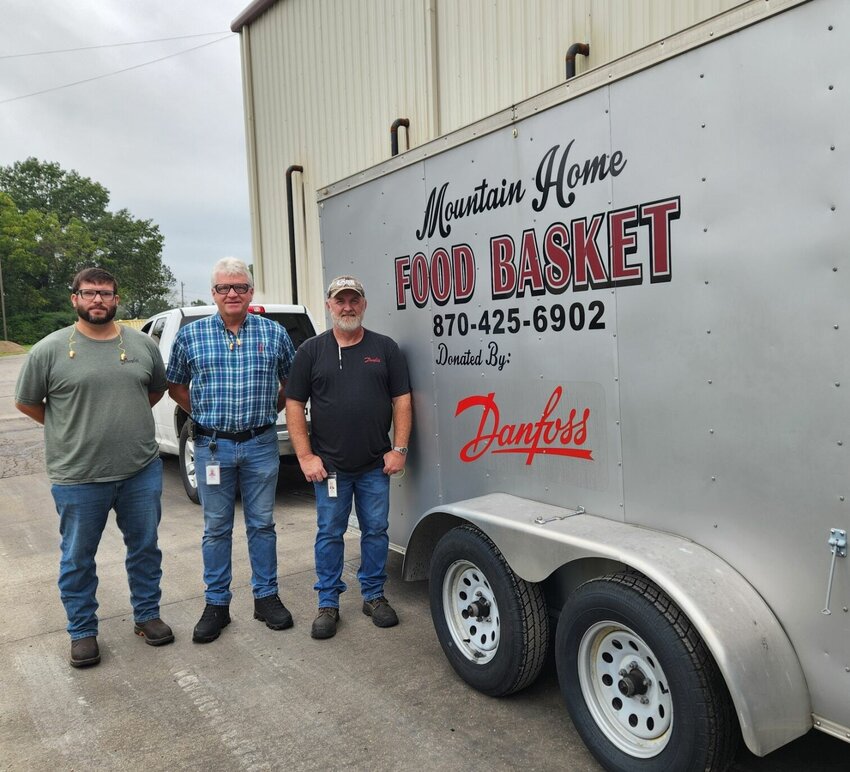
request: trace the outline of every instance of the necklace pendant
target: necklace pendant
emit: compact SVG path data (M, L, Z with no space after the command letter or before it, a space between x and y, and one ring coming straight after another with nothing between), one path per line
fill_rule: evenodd
M69 358L73 359L75 356L75 351L71 350L69 352Z
M125 362L127 358L126 354L122 352L120 355L120 360L121 362Z
M232 342L229 345L229 350L232 351L234 350L234 346Z

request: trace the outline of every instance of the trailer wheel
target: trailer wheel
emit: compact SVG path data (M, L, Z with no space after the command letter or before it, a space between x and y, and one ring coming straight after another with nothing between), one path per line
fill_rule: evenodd
M555 654L561 690L575 727L588 747L607 770L725 770L732 762L740 733L729 695L718 669L704 643L687 618L662 590L638 574L623 573L587 582L572 593L562 611L557 627Z
M549 637L548 617L540 585L523 581L513 573L498 548L484 534L469 525L452 529L442 537L432 555L429 578L429 589L432 618L439 641L452 667L469 685L490 696L504 696L526 687L537 677L543 664Z
M190 421L186 420L181 429L179 437L179 445L178 460L181 478L186 494L191 501L196 504L200 503L195 466L194 443L189 435Z

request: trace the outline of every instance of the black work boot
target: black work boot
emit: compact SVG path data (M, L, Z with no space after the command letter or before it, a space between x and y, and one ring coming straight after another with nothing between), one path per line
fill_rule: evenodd
M135 634L143 638L148 645L155 646L159 646L174 642L174 636L171 628L159 618L141 622L135 622L134 629Z
M96 665L101 661L97 640L95 636L90 636L74 640L71 643L70 666L77 668L86 667Z
M260 598L255 598L254 603L254 619L264 622L269 629L276 630L283 630L293 626L293 619L291 614L288 609L284 606L277 594Z
M364 602L362 609L364 614L371 617L374 624L379 627L386 628L397 625L399 622L397 615L385 597L381 596Z
M318 614L313 623L311 629L311 637L315 639L325 639L333 637L336 633L338 621L340 617L338 608L328 607L319 607Z
M217 605L207 604L202 615L193 632L193 641L199 643L207 643L212 641L219 637L221 630L231 622L228 605Z

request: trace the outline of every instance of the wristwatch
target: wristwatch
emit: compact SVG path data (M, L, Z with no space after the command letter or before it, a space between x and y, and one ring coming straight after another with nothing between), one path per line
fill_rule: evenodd
M392 450L399 453L405 456L408 452L408 448L406 447L401 447L397 446L392 448Z

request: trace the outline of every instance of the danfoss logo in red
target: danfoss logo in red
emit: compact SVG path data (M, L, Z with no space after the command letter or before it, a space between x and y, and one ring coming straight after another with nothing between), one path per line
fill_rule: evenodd
M578 408L572 408L566 417L553 416L563 395L563 388L559 386L554 389L545 406L539 419L533 422L503 423L494 392L484 395L473 395L460 400L457 405L455 416L476 408L481 408L481 416L475 436L460 449L459 458L466 463L474 462L487 453L498 454L512 453L526 456L525 464L530 465L536 455L553 455L592 460L592 450L583 448L587 438L588 423L591 413L590 408L583 408L580 418Z

